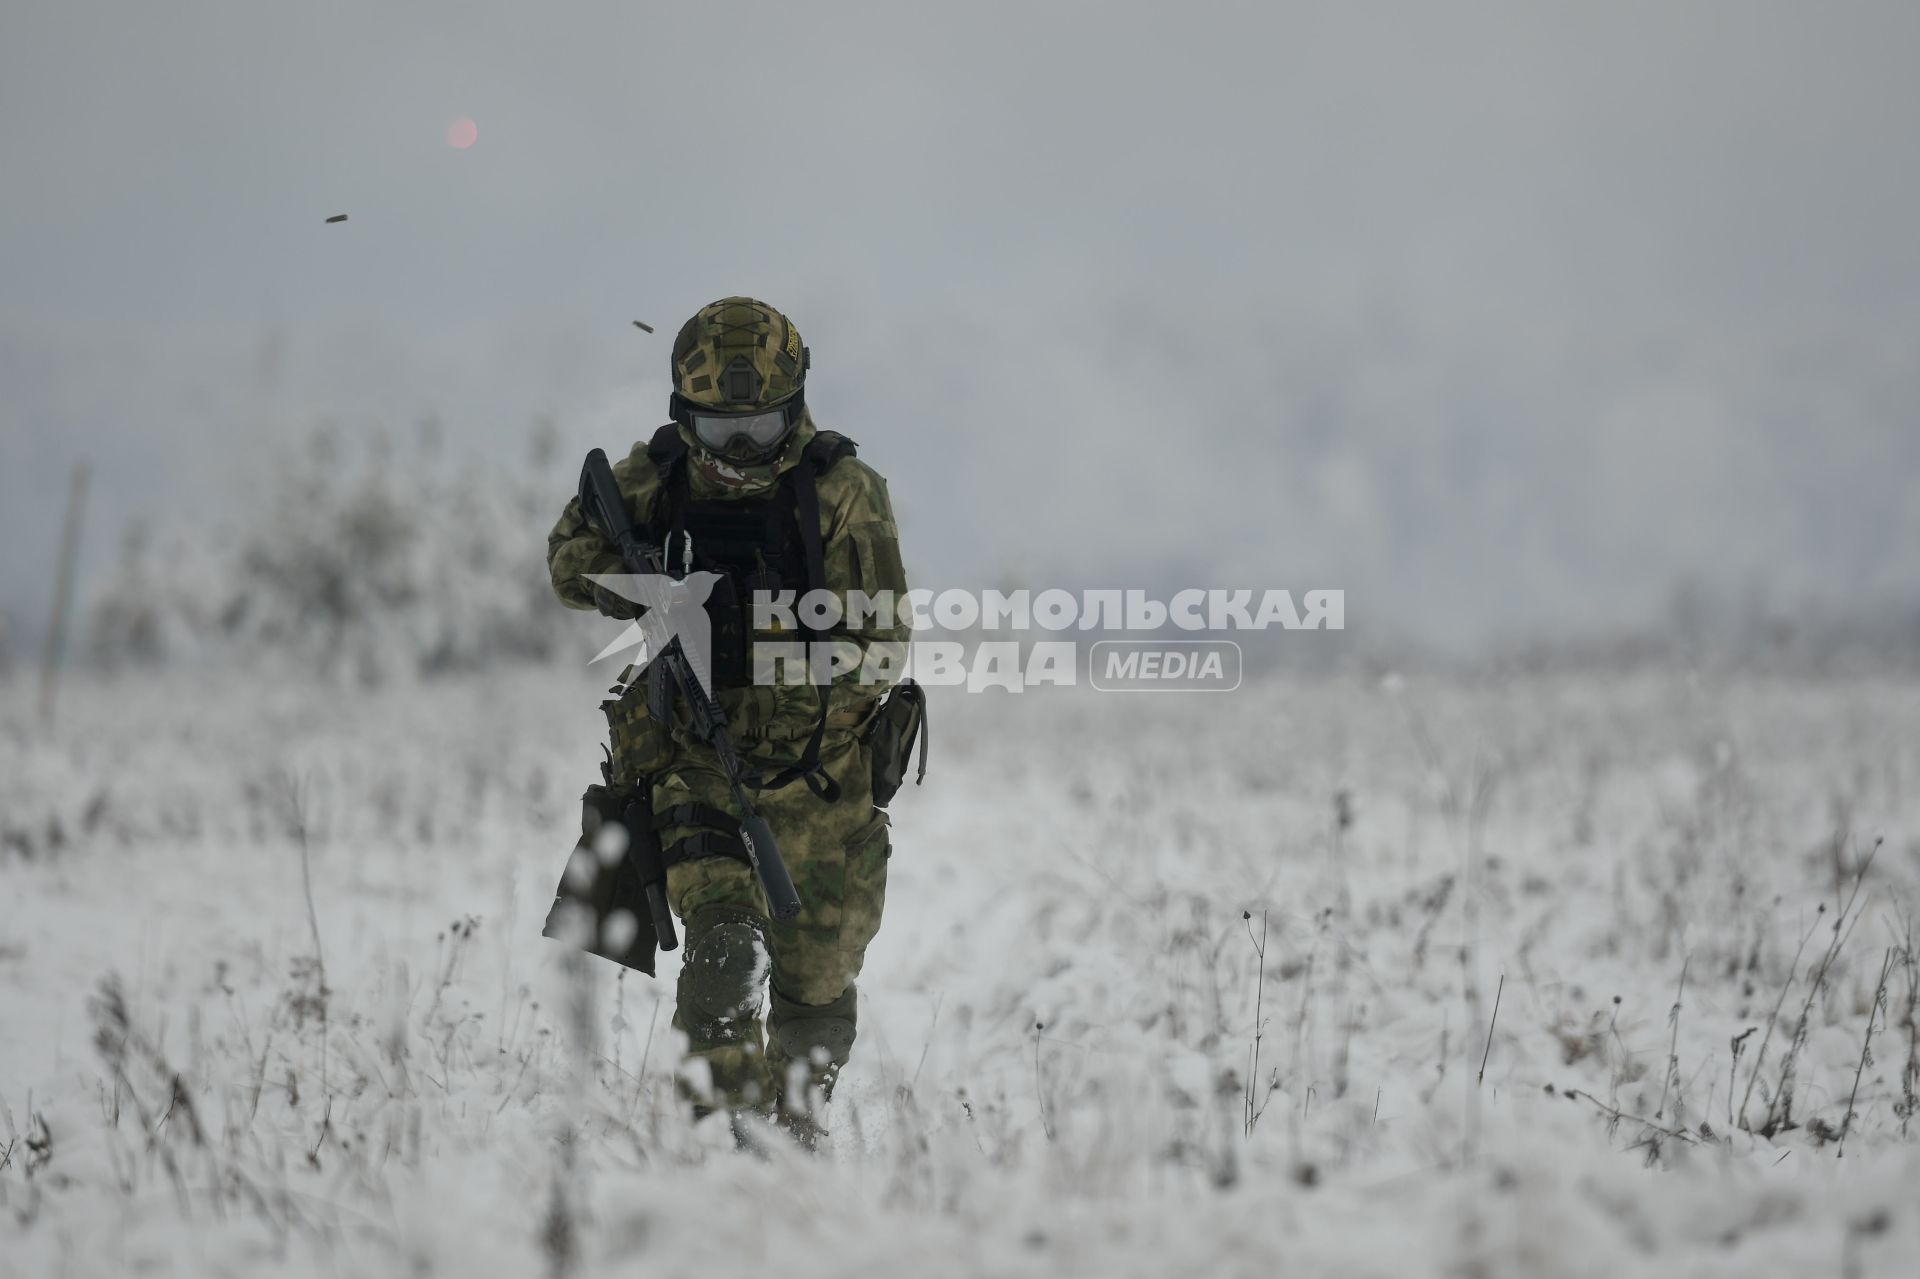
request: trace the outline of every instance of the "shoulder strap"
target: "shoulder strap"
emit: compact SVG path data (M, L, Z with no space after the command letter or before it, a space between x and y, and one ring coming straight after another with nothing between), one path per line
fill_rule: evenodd
M807 447L799 464L788 474L787 481L794 495L795 512L805 562L808 590L823 589L826 584L820 505L817 482L820 470L815 458L815 452L820 440L818 436ZM818 632L806 629L806 638L810 641L822 638Z
M823 431L807 444L800 461L787 476L785 483L792 488L809 589L825 588L826 579L817 478L823 456L828 466L855 451L853 442L835 433ZM829 803L839 799L840 787L820 764L820 751L829 712L830 686L818 684L819 715L799 761L762 783L759 789L775 789L801 779L815 795ZM801 622L802 636L809 646L824 639L822 633Z
M664 477L666 472L684 458L687 452L687 446L676 423L669 423L658 428L649 441L647 448L648 456L662 472Z
M823 429L818 431L803 451L803 458L812 463L816 475L823 475L829 472L840 459L857 455L857 445L855 441L837 432Z
M690 494L686 463L688 447L676 424L670 423L657 429L647 445L647 455L656 467L659 483L649 522L665 536L667 555L671 556L673 547L682 544L683 511ZM689 569L690 565L682 564L682 571Z

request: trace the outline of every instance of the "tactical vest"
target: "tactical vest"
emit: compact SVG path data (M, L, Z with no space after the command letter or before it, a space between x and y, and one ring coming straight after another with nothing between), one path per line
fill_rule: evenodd
M711 676L715 690L751 685L752 607L756 592L792 591L795 602L809 590L826 588L816 481L843 458L856 455L856 442L832 431L819 431L805 448L799 461L767 494L750 497L696 500L690 494L686 443L675 425L661 427L648 444L648 454L661 479L648 523L661 536L671 574L705 570L720 575L704 606L712 628ZM821 637L804 632L805 641Z
M648 446L648 456L658 470L660 482L648 523L661 537L669 572L710 571L720 576L705 604L711 628L711 680L715 691L752 685L752 607L756 591L793 591L795 602L809 590L826 588L817 480L842 459L856 454L855 442L833 431L819 431L803 450L801 458L767 494L722 500L694 500L690 492L686 443L675 424L658 429ZM757 776L748 783L758 789L776 789L799 779L822 800L836 801L841 789L818 763L828 715L830 689L819 685L819 715L798 763L767 777ZM800 641L809 645L825 638L797 615Z

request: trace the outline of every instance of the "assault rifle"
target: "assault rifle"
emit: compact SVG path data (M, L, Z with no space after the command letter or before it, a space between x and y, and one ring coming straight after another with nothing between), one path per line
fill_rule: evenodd
M708 746L717 757L739 811L739 840L764 890L774 919L792 919L802 906L771 829L755 810L747 790L744 767L732 742L725 715L711 697L702 672L676 635L651 657L650 666L664 674L665 682L688 705L694 737ZM671 578L662 548L645 543L633 523L604 452L596 447L587 454L581 477L579 498L584 516L615 548L630 574ZM661 879L643 872L649 908L662 941L674 937ZM668 602L665 586L649 593L659 598L636 601L652 608Z

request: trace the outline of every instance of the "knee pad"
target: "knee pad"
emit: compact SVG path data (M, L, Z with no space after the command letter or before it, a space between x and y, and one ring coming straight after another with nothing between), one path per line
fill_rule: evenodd
M771 1008L768 1018L768 1030L776 1053L814 1068L846 1065L856 1033L857 995L855 987L851 983L839 997L826 1005L805 1005L787 998L776 987L771 989ZM816 1049L824 1053L824 1062L816 1062Z
M734 1039L746 1034L759 1017L762 990L771 964L762 922L749 912L718 908L699 911L686 921L686 939L678 985L678 1013L695 1042Z

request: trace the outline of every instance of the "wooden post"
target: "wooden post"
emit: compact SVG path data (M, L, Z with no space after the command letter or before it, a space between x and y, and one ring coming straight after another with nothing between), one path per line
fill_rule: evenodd
M40 694L40 711L43 721L50 727L53 721L58 678L72 598L89 472L88 463L83 460L75 465L57 565L56 591L43 659Z

